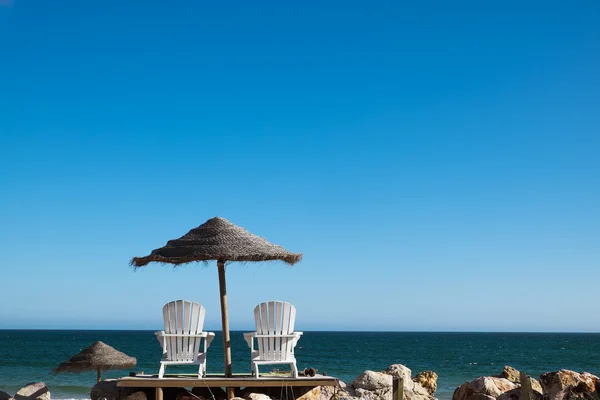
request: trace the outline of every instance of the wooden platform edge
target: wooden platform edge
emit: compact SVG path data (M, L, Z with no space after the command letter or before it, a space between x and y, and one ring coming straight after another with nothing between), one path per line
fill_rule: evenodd
M156 378L136 377L125 377L117 379L117 387L161 388L178 387L276 387L280 387L284 386L297 387L339 386L339 379L332 377L323 377L306 379L298 378L263 378L259 379L253 378L215 378L203 379L181 378L164 378L160 379Z

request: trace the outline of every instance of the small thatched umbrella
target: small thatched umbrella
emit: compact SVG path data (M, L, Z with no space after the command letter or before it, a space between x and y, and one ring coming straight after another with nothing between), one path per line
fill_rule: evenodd
M151 262L169 263L177 265L194 261L203 261L216 260L218 268L224 348L225 376L231 377L231 354L226 291L225 266L225 261L257 261L280 260L292 265L301 260L302 254L291 253L282 247L272 244L265 239L255 235L221 217L214 217L198 227L191 230L185 235L178 239L168 241L165 247L154 250L147 257L134 257L130 264L136 267L141 267Z
M100 341L98 341L93 344L68 360L60 364L54 371L55 373L66 372L79 373L85 371L97 371L97 382L101 381L101 371L120 369L127 369L136 365L137 359L129 356Z

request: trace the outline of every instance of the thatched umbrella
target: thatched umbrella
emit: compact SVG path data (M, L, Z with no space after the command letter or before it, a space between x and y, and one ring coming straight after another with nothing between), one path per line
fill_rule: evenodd
M150 262L168 263L177 265L194 261L203 261L216 260L218 268L224 349L225 373L226 378L231 376L231 355L226 290L225 271L225 261L257 261L280 260L292 265L301 260L302 254L291 253L282 247L272 244L265 239L255 235L221 217L216 217L193 229L179 239L168 241L165 247L154 250L147 257L134 257L131 261L131 265L138 267L144 266Z
M136 365L137 359L129 356L100 341L98 341L93 344L68 360L60 364L54 371L55 373L66 372L78 373L85 371L97 371L97 382L101 381L101 371L117 369L127 369Z

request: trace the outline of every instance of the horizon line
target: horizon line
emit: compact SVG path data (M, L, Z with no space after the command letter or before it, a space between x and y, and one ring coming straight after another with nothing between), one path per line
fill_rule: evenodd
M310 332L335 333L439 333L446 334L457 333L480 334L567 334L600 334L598 331L509 331L484 331L450 330L433 330L429 331L417 330L334 330L315 329L317 330L303 330L304 333ZM104 329L96 328L90 329L68 328L0 328L0 331L90 331L88 332L101 331L128 332L156 332L156 329L128 329L108 328ZM234 329L229 332L247 332L248 330L244 330ZM221 334L222 330L209 330L213 332Z

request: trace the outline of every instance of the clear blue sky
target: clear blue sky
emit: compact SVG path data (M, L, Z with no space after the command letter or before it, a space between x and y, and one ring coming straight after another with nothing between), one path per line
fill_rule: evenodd
M4 0L0 2L0 258L1 283L0 328L161 328L161 305L179 297L205 304L208 329L220 330L217 270L214 264L172 268L153 264L135 272L127 265L132 256L142 256L217 214L305 257L293 268L280 263L230 264L227 274L232 329L250 329L254 304L275 298L289 301L297 306L299 330L599 331L600 267L600 3L594 1L376 2L354 1L257 2Z

